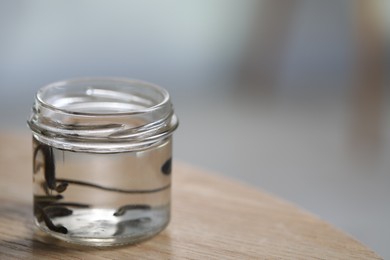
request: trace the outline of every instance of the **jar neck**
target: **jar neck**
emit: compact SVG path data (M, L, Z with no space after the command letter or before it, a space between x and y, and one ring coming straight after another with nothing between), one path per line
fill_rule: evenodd
M119 79L79 79L51 84L38 91L34 105L28 123L34 135L37 140L60 149L89 152L107 153L144 150L159 144L171 136L172 132L177 128L178 124L168 93L164 89L144 82Z

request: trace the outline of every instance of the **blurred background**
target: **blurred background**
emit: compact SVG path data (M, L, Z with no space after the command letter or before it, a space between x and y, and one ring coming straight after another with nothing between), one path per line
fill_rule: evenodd
M294 0L287 1L271 0L165 0L127 1L89 0L70 1L34 0L0 0L0 131L28 133L26 122L37 89L50 82L82 76L117 76L141 79L161 85L170 91L181 125L175 136L175 158L241 180L292 202L331 223L370 247L384 258L390 258L390 202L390 108L388 87L390 80L390 0L330 0L326 1Z

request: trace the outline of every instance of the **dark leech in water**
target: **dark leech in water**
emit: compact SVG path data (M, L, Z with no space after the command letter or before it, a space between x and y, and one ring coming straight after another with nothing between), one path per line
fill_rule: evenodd
M58 233L67 234L68 232L67 228L61 225L54 225L51 219L53 218L69 216L73 214L73 210L66 208L68 207L85 208L89 208L90 206L86 204L76 203L60 203L56 201L63 198L60 194L56 196L34 196L34 214L38 222L42 222L43 221L50 230Z
M162 173L166 175L170 175L172 170L172 159L170 158L162 165L161 169Z
M125 231L126 227L133 227L147 223L151 221L151 218L147 217L143 217L141 218L135 219L122 221L117 224L117 228L115 233L112 235L117 236L118 236L122 235Z
M137 194L152 193L154 193L159 192L167 189L170 188L170 184L167 185L159 188L152 189L146 190L147 189L139 190L132 190L121 189L110 187L103 186L98 184L91 183L83 181L67 179L62 179L58 178L56 182L63 182L68 184L85 186L93 188L101 189L103 190L121 193Z
M63 196L61 195L44 195L40 196L38 195L34 195L34 198L35 202L54 202L59 200L63 198Z
M59 206L66 206L78 208L90 208L91 206L87 204L77 203L67 202L64 202L60 203L54 203L50 205Z
M57 186L56 186L55 190L59 193L61 193L65 191L68 185L68 183L66 182L62 182L64 183L61 183Z
M43 215L46 214L44 210L45 209L50 206L57 202L59 200L63 198L62 195L55 195L57 196L48 195L40 196L34 195L34 214L37 219L39 222L44 221L44 219Z
M61 225L56 225L52 222L50 218L45 211L40 206L36 204L35 206L34 204L34 212L36 217L39 222L44 221L46 225L50 230L58 233L67 234L68 232L67 228Z
M65 217L73 214L72 210L66 207L87 208L91 206L90 205L78 203L65 202L63 203L57 201L63 199L63 195L48 195L40 196L34 195L34 214L38 221L39 222L44 222L49 229L53 231L58 233L67 234L68 230L64 226L60 225L54 225L51 219L58 217Z
M61 225L54 225L53 223L47 215L43 214L43 219L47 227L51 230L55 232L61 233L63 234L67 234L68 232L67 228Z
M116 216L121 216L125 214L127 212L125 211L136 210L149 210L152 208L148 205L144 204L128 204L130 205L125 205L119 208L113 215Z
M78 203L66 202L57 202L62 199L63 199L63 196L61 195L48 195L40 196L34 195L34 203L41 207L41 208L46 209L47 207L56 206L66 206L80 208L88 208L91 206L87 204Z
M64 207L55 205L59 200L63 199L63 195L51 195L50 190L54 190L60 193L66 190L67 184L62 183L56 187L55 170L55 161L54 154L52 148L48 146L43 144L38 144L34 150L33 155L33 171L35 175L43 166L44 170L44 176L45 182L41 184L43 189L47 195L40 196L36 195L34 197L34 212L35 216L39 222L44 222L48 229L57 233L68 234L68 229L61 225L56 225L51 221L51 217L52 218L70 215L73 213L71 210ZM38 155L40 151L43 158L43 162L38 162Z
M46 195L40 196L34 195L34 205L39 206L37 207L43 208L47 206L57 202L57 201L62 199L64 197L61 195Z
M45 183L46 187L44 188L48 194L48 189L53 190L55 190L60 193L66 190L68 184L66 183L61 183L60 185L56 186L55 166L55 159L54 155L53 150L50 146L42 144L39 144L35 149L33 155L33 161L34 173L36 173L42 166L43 165L37 163L37 155L40 150L42 154L44 159L44 171Z
M49 206L44 208L44 211L48 217L52 218L61 217L72 215L73 211L65 207L61 206Z
M52 190L56 188L55 171L55 160L52 148L46 145L41 145L41 150L43 154L44 158L44 166L45 164L44 172L45 180L47 185L49 189L53 189Z

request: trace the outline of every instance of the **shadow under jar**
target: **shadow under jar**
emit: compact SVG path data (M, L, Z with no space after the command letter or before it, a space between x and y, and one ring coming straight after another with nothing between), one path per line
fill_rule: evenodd
M152 237L166 227L170 218L170 198L172 151L172 134L178 124L168 93L165 89L146 82L113 78L84 78L54 83L41 88L37 93L31 116L28 122L33 134L33 174L34 216L36 225L45 232L59 239L74 243L95 246L109 246L136 242Z

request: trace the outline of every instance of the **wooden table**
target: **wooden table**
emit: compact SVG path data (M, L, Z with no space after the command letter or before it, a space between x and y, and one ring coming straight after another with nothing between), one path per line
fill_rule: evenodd
M167 229L152 239L136 245L111 248L78 247L56 241L49 243L40 242L34 234L32 220L32 205L31 140L29 136L1 133L0 141L0 259L22 258L27 259L182 259L332 259L381 259L375 253L360 243L316 217L286 202L253 188L181 163L174 163L172 220Z

